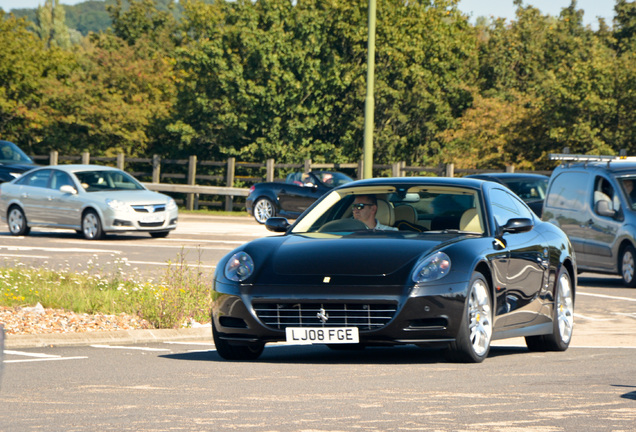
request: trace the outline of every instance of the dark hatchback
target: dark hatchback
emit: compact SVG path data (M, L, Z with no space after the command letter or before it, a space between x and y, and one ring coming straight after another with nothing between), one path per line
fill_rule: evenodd
M0 141L0 183L10 181L18 177L27 171L36 167L37 166L30 157L25 154L18 146L11 142L7 141Z
M559 228L542 221L509 189L499 184L473 179L411 177L363 180L344 185L329 192L315 203L292 225L278 216L266 221L267 229L283 234L257 239L232 251L218 262L213 284L212 331L217 351L224 359L258 359L266 343L283 341L294 344L324 344L333 348L357 349L366 346L411 344L445 349L451 361L479 362L487 357L492 339L524 336L530 350L566 350L572 335L577 268L569 240ZM351 217L361 208L354 200L365 199L365 209L373 212L382 229L370 229L362 222ZM421 223L431 219L430 212L449 221L443 227L428 229ZM410 213L412 218L407 225L397 220ZM452 202L453 206L439 206L440 202Z
M474 178L497 182L506 186L514 192L540 217L541 217L549 180L549 177L541 174L523 173L486 173L482 174L477 174L466 176L468 178Z

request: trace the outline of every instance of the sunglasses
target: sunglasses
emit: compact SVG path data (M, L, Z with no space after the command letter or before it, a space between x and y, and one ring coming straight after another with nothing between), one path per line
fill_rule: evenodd
M361 210L367 207L374 205L375 204L367 203L356 203L352 205L352 208L355 210Z

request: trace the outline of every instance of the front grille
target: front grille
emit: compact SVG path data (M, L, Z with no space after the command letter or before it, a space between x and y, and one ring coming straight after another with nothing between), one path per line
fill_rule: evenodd
M288 327L357 327L361 330L374 330L384 327L395 315L397 309L395 304L317 303L259 303L252 305L258 317L266 326L282 330ZM324 322L320 319L320 315L329 318Z
M134 205L130 206L137 212L144 213L153 213L165 211L165 204L158 204L154 205Z

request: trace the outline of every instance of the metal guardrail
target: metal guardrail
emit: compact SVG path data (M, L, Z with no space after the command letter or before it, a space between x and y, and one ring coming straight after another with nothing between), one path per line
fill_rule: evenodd
M249 192L248 188L223 187L209 186L184 185L157 183L142 183L149 189L155 191L184 193L207 194L213 195L236 196L248 196Z

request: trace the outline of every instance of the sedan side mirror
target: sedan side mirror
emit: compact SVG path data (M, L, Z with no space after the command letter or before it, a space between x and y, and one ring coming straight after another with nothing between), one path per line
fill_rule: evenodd
M77 190L71 186L69 185L64 185L59 188L60 192L68 194L73 194L73 195L77 194Z
M280 217L271 217L266 220L265 226L268 230L274 232L286 232L291 225L286 218Z

